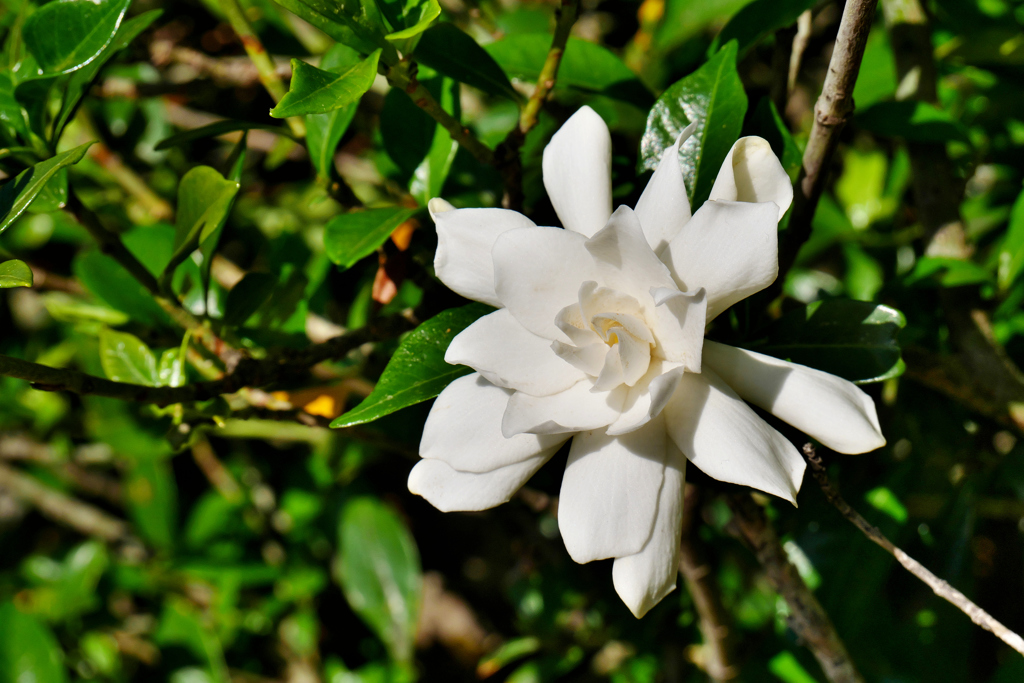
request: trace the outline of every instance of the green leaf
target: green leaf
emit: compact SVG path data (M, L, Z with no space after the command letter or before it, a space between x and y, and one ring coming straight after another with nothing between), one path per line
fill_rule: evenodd
M401 342L373 391L359 406L335 419L331 427L342 428L370 422L401 409L435 397L452 381L472 371L467 367L450 365L444 361L444 354L453 338L477 319L492 310L483 304L471 304L463 307L447 310L420 325Z
M688 123L696 122L696 131L682 146L680 155L686 187L694 212L706 201L723 161L739 135L747 107L747 98L736 69L736 43L729 43L697 70L669 87L659 98L648 116L646 130L640 143L640 170L655 169L663 153L671 146Z
M887 306L843 299L830 299L812 303L805 307L788 313L770 326L763 340L747 346L752 350L799 364L825 371L858 383L878 382L902 374L903 363L896 339L898 332L907 324L902 312Z
M173 545L177 520L177 491L175 478L168 461L157 457L136 457L132 463L126 483L126 498L133 522L143 538L158 549L167 550Z
M93 143L89 142L57 155L23 171L12 180L8 180L0 189L0 233L4 232L25 210L42 190L49 180L62 169L79 162Z
M205 240L222 226L227 218L240 185L237 181L228 180L210 166L197 166L184 175L179 185L177 211L175 226L174 254L163 275L166 282L172 276L175 268Z
M906 522L909 516L908 511L896 495L889 488L883 487L879 487L868 491L865 495L865 499L871 506L887 515L899 523L902 524Z
M7 136L14 143L19 137L23 141L29 141L29 129L22 106L15 97L15 83L13 75L8 70L0 70L0 122Z
M335 217L327 224L324 236L325 251L332 262L345 269L371 254L384 243L397 227L416 213L417 209L405 209L394 207L387 208L348 212Z
M513 88L506 74L490 54L471 37L452 23L442 22L431 27L423 33L417 46L415 54L417 60L444 75L493 95L506 97L517 102L522 98Z
M604 47L576 38L570 37L559 68L556 88L572 88L592 93L599 93L609 97L634 104L647 110L654 98L629 67L616 55ZM509 77L535 81L539 76L551 46L551 35L545 34L513 34L484 47Z
M208 620L204 618L202 612L186 599L169 594L165 601L157 630L152 639L159 645L179 645L185 648L206 664L213 673L212 677L204 675L202 679L194 676L181 677L181 682L210 681L217 683L228 683L232 679L226 664L221 643Z
M969 142L966 128L946 111L926 102L914 101L888 101L877 103L856 113L855 120L859 127L880 136L900 138L914 142L943 143L953 141Z
M1002 242L999 247L998 255L997 278L1000 289L1005 291L1013 284L1024 268L1024 191L1016 199L1011 212L1008 228Z
M187 349L187 337L181 348L166 349L160 356L157 368L157 386L179 387L184 385L186 380L185 353Z
M373 85L381 52L376 50L364 60L337 74L319 69L297 59L292 60L292 78L289 91L285 96L270 112L272 117L281 118L292 116L321 114L357 103L362 96Z
M410 177L429 152L434 140L434 135L437 123L417 106L406 93L396 88L391 88L385 96L383 108L380 115L380 129L384 148L388 155L408 178ZM436 78L420 81L435 98L440 98L444 78Z
M23 261L17 260L9 260L11 261L0 262L0 289L20 287L31 287L33 284L33 274L31 269Z
M100 360L105 374L110 380L146 386L158 386L159 376L156 357L147 345L135 336L127 333L105 329L100 332Z
M920 285L926 283L937 284L946 288L989 283L993 280L992 275L983 267L971 261L947 257L920 257L916 262L913 271L906 276L904 283L908 286Z
M186 130L166 138L157 143L154 148L157 151L168 149L186 144L195 140L218 136L228 133L251 130L267 130L277 135L292 138L293 134L285 127L269 124L231 120L223 120L192 129Z
M793 654L789 652L783 652L769 659L768 666L769 671L784 683L817 683L817 679L808 673Z
M99 603L96 587L109 565L109 556L105 546L97 541L87 541L77 546L70 551L62 564L55 566L52 560L37 556L38 562L34 567L30 557L23 567L25 571L35 574L36 580L43 584L23 595L23 604L28 606L31 612L50 621L64 621L95 610Z
M875 103L894 95L898 84L895 61L888 37L888 33L883 25L873 27L869 35L853 94L854 101L858 109L864 109Z
M55 0L38 9L25 23L23 33L25 44L45 74L63 74L79 69L94 60L113 39L131 0Z
M228 293L226 300L223 321L225 325L234 326L241 325L267 301L276 288L278 281L278 277L267 273L247 273Z
M738 44L738 54L740 58L760 40L769 34L793 24L802 13L816 4L816 0L755 0L740 9L729 21L713 41L709 54L717 52L720 46L736 40Z
M72 263L72 271L87 290L111 307L128 315L136 323L153 326L157 325L170 326L170 320L167 315L154 300L150 292L146 289L119 264L112 258L101 253L97 250L88 250L80 253Z
M278 4L305 20L338 42L366 54L373 52L376 48L384 48L383 60L390 65L397 61L397 51L383 37L389 32L373 0L273 0Z
M414 14L406 17L406 22L413 20L411 24L402 29L392 32L386 36L386 40L394 45L404 54L410 54L416 47L418 43L418 37L431 26L441 13L441 8L437 0L428 0L418 5L418 16Z
M415 541L397 514L377 499L361 497L349 501L342 511L339 526L339 550L336 560L336 577L351 607L374 631L386 645L392 658L404 663L411 661L422 592L422 573Z
M0 681L8 682L35 681L41 683L66 683L67 677L62 661L63 653L53 633L43 624L33 617L18 610L12 602L0 604Z
M426 156L415 169L409 186L410 192L423 207L432 198L440 195L458 150L458 144L444 126L436 125L434 129L431 144ZM441 85L441 94L438 100L440 105L457 120L461 119L459 84L451 79L443 77Z
M102 50L98 56L71 76L64 88L61 108L55 121L52 139L58 141L65 126L72 116L84 93L106 63L118 52L126 47L143 31L147 28L162 14L162 10L151 10L133 18L123 21L112 41Z
M321 177L327 179L332 177L334 154L341 139L348 128L358 108L358 102L353 102L347 106L336 109L324 114L308 115L306 119L307 134L306 142L312 165ZM344 45L335 44L324 54L320 67L328 72L337 73L360 62L361 58L358 52Z

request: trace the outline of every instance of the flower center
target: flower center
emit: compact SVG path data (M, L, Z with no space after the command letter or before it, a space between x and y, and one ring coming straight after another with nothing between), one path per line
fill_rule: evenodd
M650 365L652 352L657 345L646 318L643 306L633 297L614 290L598 286L596 282L586 281L580 288L579 301L561 310L556 317L555 323L572 343L554 342L552 348L561 358L595 378L593 391L606 391L622 384L633 386L644 376Z

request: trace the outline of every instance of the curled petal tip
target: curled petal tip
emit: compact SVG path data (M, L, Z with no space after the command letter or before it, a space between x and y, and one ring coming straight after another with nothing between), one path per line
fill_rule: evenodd
M427 207L432 219L438 214L450 211L455 210L454 206L442 198L434 198L428 201Z

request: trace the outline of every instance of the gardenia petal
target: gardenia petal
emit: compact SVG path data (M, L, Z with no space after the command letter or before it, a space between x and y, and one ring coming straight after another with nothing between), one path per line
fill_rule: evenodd
M559 529L569 555L578 563L635 554L642 549L650 537L656 515L658 497L664 477L667 442L663 420L659 419L634 433L617 437L594 431L578 434L573 440L561 486L558 509Z
M471 366L492 384L529 393L536 396L548 395L565 390L586 377L585 373L566 362L552 350L552 342L536 335L524 328L507 309L501 309L480 318L453 339L445 354L446 363Z
M408 481L408 487L411 492L424 498L442 512L463 511L478 511L492 508L509 501L515 493L553 454L553 450L524 461L484 473L474 473L457 471L441 460L423 459L411 470Z
M597 270L593 260L585 248L585 238L577 233L551 227L534 227L506 232L495 241L491 254L494 266L494 289L501 304L528 330L546 339L565 341L569 339L555 324L556 317L563 308L578 301L581 282L597 280Z
M694 293L686 293L667 288L652 288L651 295L655 302L655 331L657 338L656 352L661 357L667 360L683 364L687 371L697 373L701 372L701 361L707 313L707 299L705 290L701 289Z
M664 481L658 499L658 506L654 527L650 538L639 553L615 559L613 566L613 584L619 596L637 618L641 618L654 606L675 589L679 565L679 543L682 527L686 458L670 442Z
M474 373L457 379L444 389L433 404L424 427L419 450L421 458L442 460L456 470L480 473L490 471L530 459L557 447L567 439L566 435L546 435L520 434L507 439L501 432L501 422L512 392L493 385Z
M795 498L801 484L806 462L791 443L754 413L715 373L705 366L701 374L686 373L664 412L669 434L674 442L692 463L708 475L718 480L750 487L778 496L796 504Z
M629 389L620 416L606 428L606 433L612 436L625 434L640 428L659 415L674 394L684 372L683 365L659 360L653 360L646 376Z
M590 237L606 224L612 209L611 186L611 138L609 130L603 119L591 107L583 106L553 135L543 153L542 169L544 184L556 213L565 229Z
M508 230L535 226L531 220L517 212L503 209L456 209L444 200L435 198L428 203L430 214L436 225L438 240L438 245L434 261L435 271L439 279L449 288L467 298L498 307L502 305L495 292L491 251L497 237Z
M879 425L875 404L869 396L853 383L831 374L757 353L708 341L704 345L704 357L707 364L743 399L769 412L834 450L846 454L864 453L881 447L886 443Z
M695 121L685 128L672 146L665 150L657 167L636 205L635 210L649 245L657 252L664 248L691 217L691 210L679 157L680 146L691 136L697 125Z
M593 384L589 378L564 391L550 396L536 397L517 391L509 400L502 422L502 433L508 438L521 433L542 434L562 434L597 429L607 426L619 417L629 388L621 386L607 392L592 392Z
M670 272L657 256L648 243L636 214L628 206L620 206L612 215L606 226L585 243L586 249L592 255L600 275L598 280L600 284L633 297L642 303L648 300L651 287L662 287L675 288L675 283Z
M691 292L704 287L707 293L707 322L730 306L771 284L778 274L777 206L769 202L757 204L742 202L707 201L692 217L661 255L682 290Z
M778 207L778 215L780 219L792 203L793 195L792 183L768 142L759 136L742 137L734 143L722 166L710 193L709 199L714 200L753 202L774 202Z

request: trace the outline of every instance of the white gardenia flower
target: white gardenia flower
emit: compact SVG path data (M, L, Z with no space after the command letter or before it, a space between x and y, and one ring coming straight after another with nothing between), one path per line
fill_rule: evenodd
M711 477L770 493L795 503L806 464L794 446L746 405L757 405L840 453L863 453L884 445L872 399L849 381L803 366L703 339L706 323L736 302L768 286L778 275L777 222L793 200L789 179L765 140L753 136L737 140L720 170L709 199L692 217L677 152L693 126L666 152L634 210L623 206L612 212L610 132L598 114L584 106L554 136L543 154L544 184L564 228L539 227L520 213L499 209L457 209L437 198L428 205L440 239L434 263L438 277L458 294L499 308L476 321L453 340L445 357L449 363L467 365L477 371L453 382L436 399L424 428L419 461L409 476L409 488L443 511L478 511L504 503L568 440L572 440L558 504L558 525L569 555L579 563L614 557L613 586L638 618L675 588L685 469L688 460Z

